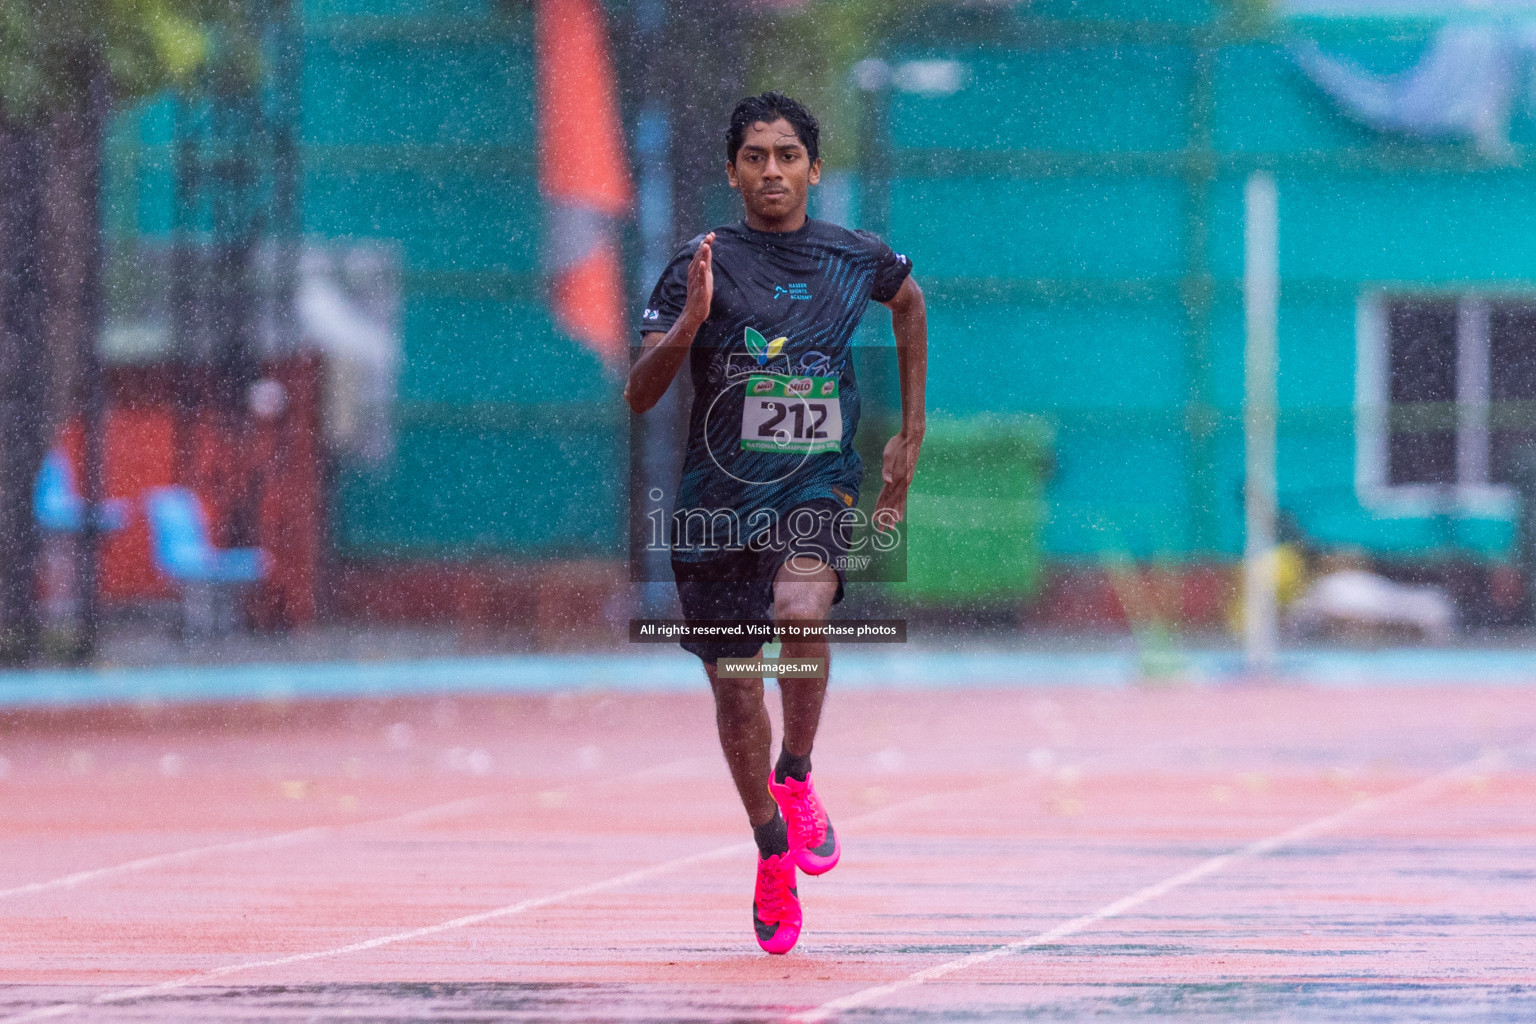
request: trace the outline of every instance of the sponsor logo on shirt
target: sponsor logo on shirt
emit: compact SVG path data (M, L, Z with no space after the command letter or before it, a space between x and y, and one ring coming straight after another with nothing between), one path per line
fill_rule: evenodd
M660 314L658 310L648 308L643 311L642 319L650 321L659 320Z
M755 357L760 365L766 365L769 359L778 356L787 341L787 337L779 337L770 341L766 340L762 334L751 327L746 327L744 337L744 343L748 352Z
M808 289L808 284L804 282L792 282L786 285L775 285L774 300L787 298L792 301L797 300L810 300L812 296Z
M783 377L828 377L841 378L840 371L833 369L828 358L818 353L811 353L800 359L797 367L794 360L782 354L761 363L748 352L718 353L713 356L706 372L708 380L713 383L733 381L767 372Z

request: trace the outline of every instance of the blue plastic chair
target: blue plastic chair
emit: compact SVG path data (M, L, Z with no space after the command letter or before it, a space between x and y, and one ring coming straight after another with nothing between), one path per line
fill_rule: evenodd
M206 517L201 502L191 490L175 486L153 489L146 495L146 510L152 538L152 553L157 568L176 583L244 584L262 580L269 570L270 558L262 548L219 549L209 540Z
M55 533L75 533L83 529L85 502L78 490L72 466L64 453L54 448L46 456L34 483L33 508L36 521L43 530ZM127 520L127 504L120 500L110 499L99 502L97 506L98 527L104 531L114 532L123 528Z
M179 586L182 595L180 632L183 637L225 632L234 626L236 593L245 586L265 578L272 562L264 549L254 548L217 549L209 538L206 515L199 499L187 488L174 486L153 489L146 493L145 504L151 536L151 552L156 568Z

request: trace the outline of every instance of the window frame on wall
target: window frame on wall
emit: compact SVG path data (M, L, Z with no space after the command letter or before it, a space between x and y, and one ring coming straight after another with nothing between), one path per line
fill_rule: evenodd
M1428 516L1449 514L1506 519L1514 516L1518 502L1512 486L1493 481L1493 403L1491 399L1490 320L1495 307L1504 304L1536 307L1536 294L1526 291L1399 289L1382 288L1366 292L1358 299L1356 321L1355 480L1358 499L1378 514L1390 516ZM1441 413L1449 417L1454 433L1454 480L1441 483L1392 481L1393 418L1414 414L1409 403L1393 401L1392 356L1389 316L1394 303L1455 303L1454 407Z

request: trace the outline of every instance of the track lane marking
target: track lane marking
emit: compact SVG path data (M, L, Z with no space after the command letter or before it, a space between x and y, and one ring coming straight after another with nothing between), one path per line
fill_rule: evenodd
M51 890L71 888L101 878L190 861L208 854L283 846L306 841L329 833L333 829L325 826L316 826L278 834L163 853L108 866L80 871L51 879L33 882L0 891L0 898L28 895Z
M82 1003L55 1004L0 1018L0 1024L14 1024L66 1016L92 1007L156 996L238 973L346 955L454 930L601 893L669 873L677 869L756 850L752 840L711 849L573 888L436 923L328 949L287 955L277 958L226 965L160 983L109 992ZM893 813L910 810L935 799L955 799L1016 781L1010 778L967 788L930 793L893 804L848 819L846 826L866 824Z
M587 885L442 922L326 950L291 955L270 960L228 965L154 985L105 993L85 1003L55 1004L0 1018L0 1024L14 1024L69 1015L93 1006L156 995L235 973L358 952L505 917L644 880L684 866L719 859L755 848L752 842L743 842L680 858ZM916 808L934 799L959 799L1002 786L1041 781L1037 774L1026 774L1024 778L1009 776L962 789L934 792L877 808L847 820L843 827L871 824L884 817ZM600 785L641 778L692 766L709 758L691 757L600 781ZM1104 752L1076 762L1080 768L1124 757L1133 751L1118 750ZM1159 740L1137 745L1133 752L1178 745L1181 741ZM408 817L436 810L430 808L399 817Z
M398 815L339 826L314 826L277 834L168 852L93 869L89 869L0 891L0 898L27 895L50 890L70 888L102 878L187 862L206 855L280 847L317 839L344 831L400 824L408 825L467 812L487 801L484 796L460 799Z
M459 799L392 816L335 826L314 826L276 834L162 853L0 890L0 899L74 887L103 878L189 862L204 856L223 853L279 848L343 832L396 825L415 825L467 813L486 804L490 798L482 796ZM621 775L594 781L593 785L604 786L643 780L659 773L663 775L692 767L703 759L698 757L689 757Z
M818 1024L843 1012L966 969L1075 935L1102 921L1117 917L1179 888L1218 873L1235 864L1257 858L1298 841L1329 831L1356 817L1430 796L1456 782L1497 766L1505 759L1502 751L1493 750L1477 758L1393 792L1361 800L1338 811L1201 862L1194 867L1147 886L1098 909L1033 936L921 970L894 982L869 987L786 1017L786 1024Z

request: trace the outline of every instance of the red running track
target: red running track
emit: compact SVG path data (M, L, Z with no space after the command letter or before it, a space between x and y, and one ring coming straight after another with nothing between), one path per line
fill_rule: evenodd
M818 784L844 839L843 863L828 876L802 880L806 934L789 957L761 955L750 934L750 837L716 749L707 695L575 695L10 716L0 741L0 1020L898 1020L1536 1020L1536 755L1536 692L1468 687L1338 691L1280 688L833 693L815 758Z

